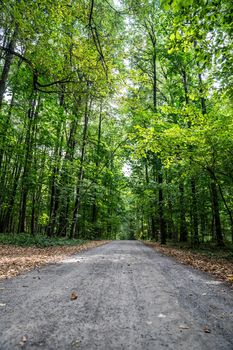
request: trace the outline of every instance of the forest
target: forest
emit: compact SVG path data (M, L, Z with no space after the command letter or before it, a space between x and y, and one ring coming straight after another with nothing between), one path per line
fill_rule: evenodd
M0 6L0 232L5 235L26 234L36 236L94 239L137 239L154 240L164 244L168 241L189 243L193 247L210 242L220 246L233 242L233 131L232 24L233 2L227 0L1 0Z

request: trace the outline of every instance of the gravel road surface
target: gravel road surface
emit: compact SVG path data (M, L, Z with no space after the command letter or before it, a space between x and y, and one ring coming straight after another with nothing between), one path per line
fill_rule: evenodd
M162 255L136 241L116 241L67 258L62 264L50 265L0 283L0 350L28 349L57 350L75 349L96 350L126 350L158 350L162 349L181 350L233 350L233 290L225 284L214 279L208 275L178 263L173 259ZM71 300L70 296L73 291L77 294L77 299Z

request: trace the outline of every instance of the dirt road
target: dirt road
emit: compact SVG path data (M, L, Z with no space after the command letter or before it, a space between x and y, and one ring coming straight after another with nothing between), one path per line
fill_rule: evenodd
M102 350L153 350L167 349L176 350L233 350L233 291L229 286L189 267L177 263L172 258L166 257L135 241L116 241L108 244L68 258L63 263L48 266L0 283L0 350L24 349L63 350L69 349ZM69 297L74 290L74 301Z

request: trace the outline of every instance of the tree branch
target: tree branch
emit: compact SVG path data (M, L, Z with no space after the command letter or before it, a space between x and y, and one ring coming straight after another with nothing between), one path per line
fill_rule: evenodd
M10 48L2 46L0 46L0 50L7 52L19 58L20 58L20 60L24 62L29 66L32 71L33 77L33 86L34 90L35 90L48 93L53 93L58 92L60 91L54 91L49 90L47 91L39 89L49 87L55 85L70 83L75 83L75 81L68 78L66 78L48 83L46 84L42 84L38 81L39 77L39 74L36 68L32 62L24 56L18 52L10 49Z

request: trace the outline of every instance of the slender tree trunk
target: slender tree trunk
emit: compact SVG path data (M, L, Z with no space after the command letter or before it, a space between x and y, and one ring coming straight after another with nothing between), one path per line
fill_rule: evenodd
M70 178L72 165L74 158L75 150L77 142L77 130L80 119L79 118L79 108L81 111L82 101L81 96L77 96L79 97L75 99L73 106L73 113L75 116L74 120L71 122L67 144L67 148L64 159L63 165L61 170L59 192L59 213L60 211L58 229L59 235L64 236L70 235L70 227L73 214L71 211L71 203L73 196L73 190L71 190L72 185Z
M91 101L88 109L88 97L87 99L86 106L84 116L84 122L83 133L82 142L81 153L79 170L77 179L76 192L76 196L73 213L73 217L71 229L70 233L70 237L74 238L76 236L78 220L78 217L80 205L80 197L81 187L83 178L84 168L83 170L86 146L87 138L88 127L89 117L89 113L91 106Z
M153 59L153 103L154 111L157 112L157 64L156 60L157 60L156 44L155 43L153 56L152 61Z
M3 128L2 132L1 133L1 139L0 156L0 168L1 170L3 158L6 144L7 134L8 128L9 128L12 111L14 105L14 101L15 93L13 92L11 99L10 105L5 122Z
M199 90L201 97L201 102L202 114L205 115L207 111L206 110L206 103L205 99L203 95L203 87L202 76L199 72L198 76L199 82Z
M217 243L220 247L224 245L221 223L219 208L218 193L218 189L219 187L220 194L223 200L225 206L228 211L229 216L232 221L232 225L233 223L233 219L231 213L228 206L226 202L220 185L218 184L215 172L210 166L207 170L208 170L211 180L210 186L211 190L212 200L212 210L214 227Z
M45 170L47 150L44 148L43 156L42 157L39 165L38 168L37 167L39 179L41 179L35 189L35 224L34 226L35 234L40 233L42 233L41 227L42 229L43 227L43 233L46 233L46 228L44 225L40 225L39 223L39 219L40 215L43 210L43 203L44 205L43 198L43 180L45 177L45 173L47 178L46 170Z
M196 186L196 182L194 178L191 178L191 183L192 201L192 230L193 234L192 236L193 246L195 247L199 245L198 222L198 210L197 205Z
M192 236L193 245L196 246L199 244L198 229L198 210L197 205L196 186L196 181L194 177L195 176L191 176L190 184L191 188L192 202L192 212L191 210L193 220L191 220L192 224L191 231L193 233ZM185 102L188 107L189 104L189 99L188 92L189 94L188 88L188 84L186 70L182 68L182 75L183 85L185 97ZM191 128L191 123L189 120L188 124L188 128ZM192 161L192 157L190 157L190 164ZM190 147L190 152L192 149L192 147Z
M18 31L16 27L15 29L12 36L12 37L9 42L8 47L9 51L6 51L5 57L5 61L2 72L0 80L0 110L1 110L4 96L5 90L6 92L6 87L9 74L12 61L13 57L13 54L10 52L14 51L14 50L16 43L17 31Z
M163 183L162 164L161 160L157 158L157 176L159 188L158 198L159 208L158 213L159 211L159 220L160 234L161 244L166 244L166 223L164 217L164 207L163 209L164 203L163 189L162 187ZM153 48L153 55L152 59L153 71L153 107L155 114L157 111L157 103L158 105L157 96L157 49L156 44L157 46L156 38L152 39L152 36L151 36Z
M34 237L35 231L35 212L36 208L35 210L36 202L35 197L35 193L34 191L32 195L32 199L31 208L32 206L31 213L31 233L30 231L31 235L33 235Z
M217 185L215 179L213 179L212 178L210 186L211 184L212 202L214 219L215 231L217 243L220 246L224 246L223 237L222 231L221 224L219 209L218 196L217 189Z
M101 141L102 123L102 101L101 103L99 116L98 131L98 136L96 154L96 185L98 185L98 174L100 162L100 147ZM96 201L97 197L96 192L96 188L95 190L94 197L94 201L92 207L92 219L93 229L96 230L97 230L97 226L96 228L98 217L98 209Z
M202 213L201 211L199 215L200 217L200 226L201 226L200 228L201 240L203 244L205 241L206 225L205 209L204 206L202 209Z
M231 210L228 205L224 195L223 192L222 188L219 182L218 181L218 186L221 197L223 201L225 207L229 216L231 227L231 237L233 243L233 216ZM217 180L215 176L215 180L217 183Z
M5 213L5 214L2 215L1 220L0 228L0 232L13 232L12 229L12 223L13 213L16 196L20 176L22 168L22 167L19 161L14 172L13 179L12 189L11 189L7 205L7 209Z
M186 70L184 69L182 69L182 77L184 90L185 98L185 102L187 106L189 103L188 90L188 86L187 79Z
M149 226L148 232L148 236L150 233L152 241L153 240L158 240L158 234L156 230L156 225L154 215L154 214L152 211L148 220L148 228ZM149 186L150 182L149 176L148 165L148 160L146 157L145 162L145 175L147 186ZM152 209L154 212L154 203L152 203ZM155 175L154 173L153 175ZM154 167L154 164L153 165Z
M185 206L184 195L184 186L183 182L180 182L179 187L179 192L180 196L179 200L180 208L179 214L180 212L179 224L180 238L180 242L187 242L188 238L188 233L187 229L186 216Z
M164 218L163 201L163 191L161 187L163 183L163 179L161 171L159 171L158 175L159 193L159 218L160 232L161 244L166 244L166 224Z
M53 172L51 180L51 192L50 197L49 216L49 220L47 228L47 234L50 238L54 235L56 223L57 215L59 204L59 192L60 194L58 182L59 180L60 166L62 154L62 149L61 145L62 141L61 131L62 127L62 123L60 122L57 133L57 142L54 153L55 164L53 167Z
M32 153L33 141L35 129L35 120L37 116L39 109L39 101L35 96L32 100L31 105L28 111L28 124L25 141L26 149L22 178L21 202L19 219L18 232L24 233L25 231L26 210L27 206L27 198L29 190L30 171L32 162Z
M67 144L67 150L65 155L60 177L59 196L60 196L59 203L59 208L60 212L59 223L58 231L60 236L66 236L69 231L70 217L69 213L70 209L71 196L70 185L71 187L70 180L70 167L74 159L74 155L76 144L76 136L78 124L77 110L76 112L76 117L71 124L70 129L69 136Z

